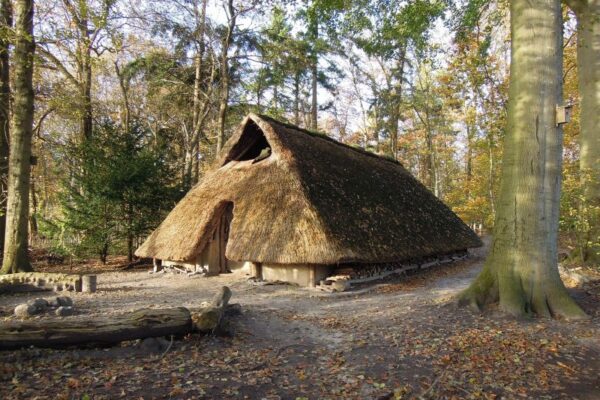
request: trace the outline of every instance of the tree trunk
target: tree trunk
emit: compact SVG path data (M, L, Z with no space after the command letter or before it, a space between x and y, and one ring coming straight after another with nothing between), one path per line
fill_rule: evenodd
M471 124L468 120L466 125L467 133L467 155L466 166L466 180L465 195L467 199L471 199L471 192L472 170L473 150L473 146L475 130L475 124L471 125Z
M201 90L201 86L203 78L203 64L205 49L204 37L205 33L207 0L202 0L202 5L198 13L198 0L194 1L194 10L197 30L196 41L198 46L198 50L195 59L195 75L194 82L193 103L194 107L193 111L192 156L192 175L190 178L191 186L195 185L199 179L199 172L200 134L202 126L204 109L207 107L206 100L203 103L200 98Z
M119 66L117 60L114 63L116 73L119 80L119 86L121 90L121 94L123 98L122 104L121 115L121 124L123 128L124 132L129 132L131 116L131 109L130 105L129 98L130 81L128 77L124 75Z
M91 97L92 75L90 32L88 26L88 15L86 2L81 2L78 14L74 7L70 8L72 16L77 23L77 27L79 31L79 36L77 46L77 61L79 80L79 88L81 99L80 130L82 140L89 140L92 136L93 123L92 120L92 104Z
M38 206L37 199L36 186L35 181L34 168L31 168L30 186L31 198L30 196L31 204L31 211L29 216L30 232L30 238L34 238L37 236L38 230L37 218Z
M300 124L300 72L296 71L294 78L294 124L297 126L301 125Z
M404 74L406 51L406 45L402 45L398 61L396 76L397 82L396 86L394 89L395 93L394 98L395 105L393 107L394 109L392 113L393 125L391 132L391 142L392 155L395 160L398 160L398 141L400 134L400 122L402 110L402 103Z
M568 0L567 2L577 16L577 32L578 36L577 59L580 101L580 169L582 177L583 192L582 213L589 223L586 241L591 244L584 249L584 259L600 265L600 94L600 0Z
M5 34L0 36L0 252L3 252L5 235L6 221L7 186L8 172L9 142L10 106L9 41ZM10 0L1 0L0 5L0 29L5 33L12 29L12 4Z
M190 313L185 307L166 309L143 309L116 316L79 319L45 319L34 321L13 321L3 324L0 328L0 349L13 349L30 346L45 347L60 347L85 344L107 345L129 340L170 335L183 335L191 332L192 324Z
M221 68L221 92L219 112L219 130L217 138L217 153L222 149L224 143L226 115L228 107L230 84L230 77L228 52L230 47L236 23L236 14L233 5L233 0L227 0L228 18L228 28L222 43Z
M430 127L426 126L425 133L426 133L427 157L427 164L429 184L428 185L430 189L434 194L437 198L439 195L438 185L437 168L436 151L434 142L433 133ZM429 124L429 117L427 114L427 125Z
M319 57L317 48L316 48L319 35L317 16L312 16L312 20L310 21L311 39L313 42L313 48L311 58L311 88L312 92L311 105L311 113L310 128L314 130L318 129L318 80L318 61Z
M91 96L92 74L92 69L91 65L90 54L85 54L86 60L83 66L83 77L81 91L83 106L82 104L83 110L81 120L81 134L84 139L89 139L92 137L93 125L92 103Z
M486 303L499 301L500 309L510 314L520 316L536 313L541 316L571 319L586 318L585 314L570 297L559 276L556 256L562 137L562 129L556 126L556 105L562 103L562 18L560 0L511 0L511 60L508 120L502 171L502 186L498 203L492 248L481 273L461 296L460 303L468 304L477 309Z
M14 52L14 101L10 141L7 213L4 254L2 273L12 273L22 271L30 271L31 267L28 257L28 225L31 145L34 104L34 95L32 83L33 59L35 48L33 37L33 0L19 0L15 2L16 18L16 36Z

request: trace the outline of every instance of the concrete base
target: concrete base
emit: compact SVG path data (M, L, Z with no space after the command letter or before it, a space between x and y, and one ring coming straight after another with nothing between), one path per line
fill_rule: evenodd
M262 264L261 273L261 278L268 281L280 281L292 283L302 286L316 287L320 280L325 279L331 272L331 268L325 265L303 264Z

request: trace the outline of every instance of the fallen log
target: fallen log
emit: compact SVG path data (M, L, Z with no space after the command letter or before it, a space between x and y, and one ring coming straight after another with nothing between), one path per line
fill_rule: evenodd
M81 276L73 274L51 273L31 272L19 273L0 275L0 292L13 292L43 290L60 290L81 291Z
M61 319L28 321L11 321L0 324L0 349L12 349L29 346L44 347L61 347L85 344L106 345L128 340L175 335L183 335L192 332L192 321L190 313L185 307L165 309L141 309L128 313L111 317L68 320Z
M224 285L219 292L217 292L208 306L192 316L195 330L204 333L212 332L218 327L225 312L232 294L230 289Z

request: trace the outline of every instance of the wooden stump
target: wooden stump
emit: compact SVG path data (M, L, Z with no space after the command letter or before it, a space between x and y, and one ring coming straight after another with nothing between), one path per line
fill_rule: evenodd
M97 284L97 276L95 275L85 275L83 276L82 277L82 292L88 293L92 293L96 292Z
M217 328L222 318L232 294L231 290L228 287L224 286L214 296L209 306L202 310L198 313L193 315L194 326L195 330L203 333L207 333L211 332Z
M46 347L63 347L71 345L92 344L104 345L117 343L121 341L171 335L183 335L192 331L192 322L190 312L184 307L166 309L142 309L117 316L80 319L45 319L34 321L12 321L0 324L0 349L12 349L29 346Z

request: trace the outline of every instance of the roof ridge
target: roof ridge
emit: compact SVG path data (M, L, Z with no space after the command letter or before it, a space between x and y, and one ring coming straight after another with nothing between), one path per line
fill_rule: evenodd
M324 140L328 142L356 152L360 154L375 158L380 160L389 162L400 166L404 168L403 164L399 161L385 155L381 155L356 147L346 144L326 135L326 134L297 126L290 123L281 121L269 116L262 114L252 114L269 123L274 123L293 130Z

